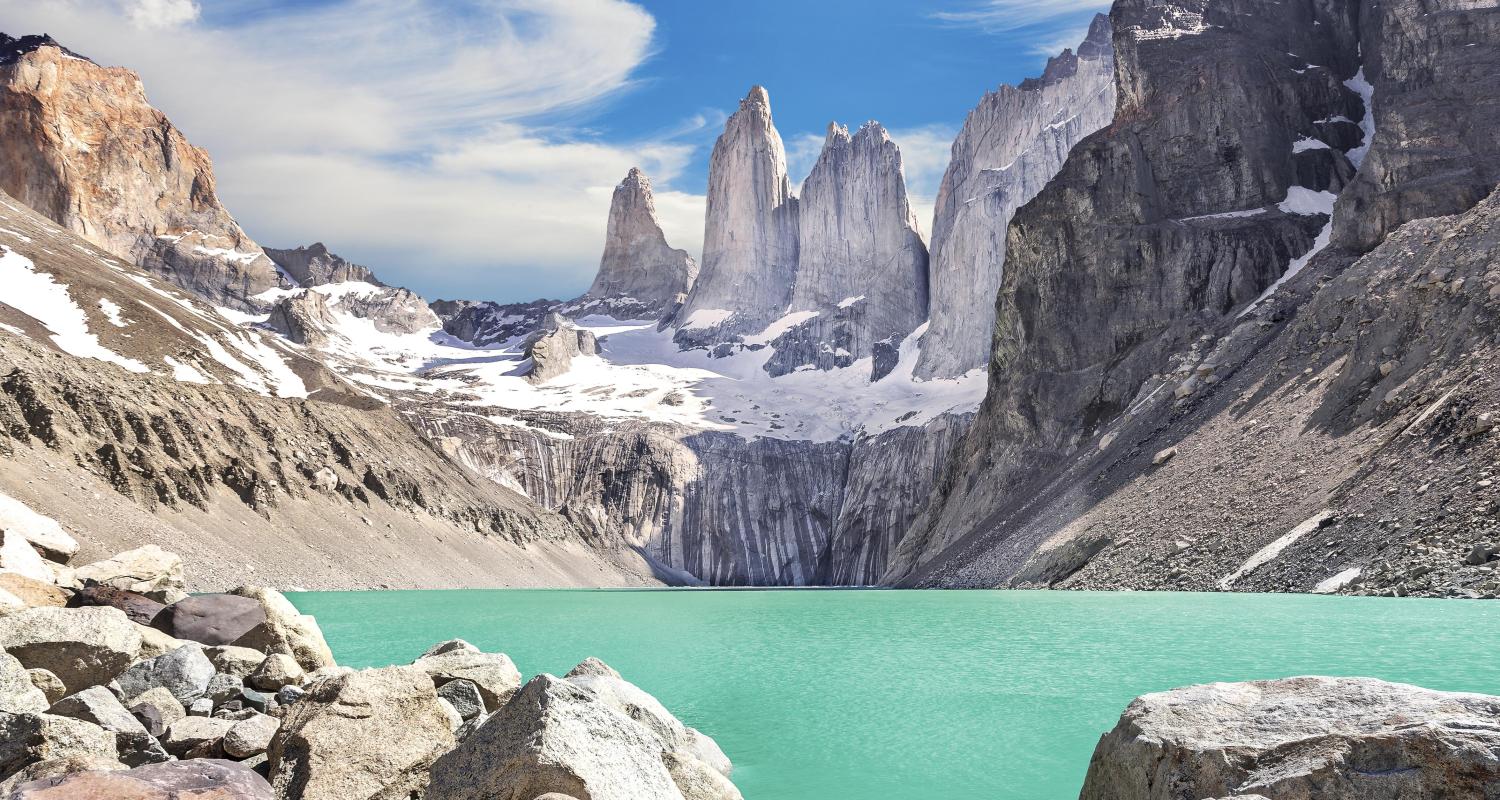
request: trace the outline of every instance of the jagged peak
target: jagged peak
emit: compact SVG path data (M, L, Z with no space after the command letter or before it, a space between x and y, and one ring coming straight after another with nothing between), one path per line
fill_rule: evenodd
M651 184L648 176L638 167L632 166L623 180L618 184L617 188L637 187L648 193L651 191Z
M0 65L8 65L16 62L25 55L44 47L55 47L68 56L85 60L90 59L65 47L48 34L44 33L40 34L24 35L19 38L0 32Z
M1052 85L1076 74L1079 60L1096 60L1113 56L1112 36L1109 18L1103 14L1096 14L1091 23L1085 38L1079 45L1076 52L1071 48L1066 48L1059 54L1049 58L1041 76L1025 79L1016 88L1025 91L1034 91Z
M742 108L747 105L754 104L765 105L768 109L770 104L768 91L762 86L757 84L752 86L744 99L741 103Z
M848 127L835 121L830 121L827 128L825 138L825 147L837 141L849 141L851 138Z
M865 122L858 130L855 135L856 139L862 138L869 139L873 139L878 143L882 143L890 141L889 133L879 121L871 119Z

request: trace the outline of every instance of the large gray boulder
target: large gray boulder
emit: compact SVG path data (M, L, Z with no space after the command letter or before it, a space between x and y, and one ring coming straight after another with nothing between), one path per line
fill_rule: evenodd
M89 722L50 714L15 714L0 711L0 779L4 779L30 765L49 760L72 758L96 758L114 762L118 761L114 735Z
M77 541L70 535L52 518L39 514L23 503L4 494L0 494L0 531L12 532L26 540L45 557L56 562L66 563L79 549Z
M280 592L270 588L245 586L232 590L231 594L253 599L260 603L267 619L231 644L258 650L264 653L284 653L292 656L305 671L311 672L336 665L332 652L314 618L300 613Z
M1131 703L1114 729L1102 737L1094 753L1079 800L1176 800L1257 794L1272 800L1430 800L1437 798L1491 798L1500 784L1500 697L1440 692L1366 678L1297 677L1283 680L1208 684L1145 695Z
M144 546L120 553L111 558L89 564L76 570L75 579L81 583L92 581L141 594L163 603L173 602L186 596L183 564L180 557L155 545Z
M204 594L187 597L165 608L151 625L175 637L213 646L230 645L266 621L266 613L260 602L253 598L229 594Z
M120 761L130 766L137 766L169 760L167 753L136 717L131 714L110 691L102 687L92 687L60 700L51 707L50 713L95 724L114 735Z
M6 615L0 629L0 648L14 656L26 667L47 669L63 681L69 692L107 683L121 673L136 659L141 647L141 635L134 624L119 609L103 607L77 608L38 607L25 609Z
M528 682L515 697L433 765L427 800L485 800L496 797L535 797L551 792L594 800L736 800L740 794L721 774L689 754L669 751L658 734L627 716L593 692L566 679L543 674Z
M472 682L483 697L486 711L494 711L506 703L521 686L521 675L509 657L503 654L481 652L471 645L463 644L432 655L425 655L411 664L426 672L437 686L461 679Z
M589 658L569 672L565 680L593 692L600 700L649 730L659 738L667 751L682 753L706 764L726 777L732 772L730 761L712 739L684 725L653 696L621 677L616 671L597 659Z
M133 665L118 677L122 696L131 700L156 687L166 688L178 702L186 706L203 696L216 671L200 645L190 644L165 654Z
M15 657L0 651L0 711L15 713L40 713L47 710L49 705L46 695L33 681L27 669Z
M53 582L57 575L49 564L28 541L18 533L0 530L0 570L21 575L36 581Z
M235 720L202 716L185 716L170 725L161 739L161 743L169 753L180 758L190 757L190 753L215 750L224 737L236 724Z
M267 781L247 766L220 759L192 759L115 771L93 770L67 773L18 785L5 800L78 800L96 798L128 798L132 800L186 800L190 798L205 800L273 800L274 795Z
M436 758L455 744L447 716L441 708L431 678L419 668L397 666L325 677L309 685L306 695L283 711L282 725L267 750L271 781L280 796L314 800L357 800L405 797L411 792L419 796L428 781L428 771Z

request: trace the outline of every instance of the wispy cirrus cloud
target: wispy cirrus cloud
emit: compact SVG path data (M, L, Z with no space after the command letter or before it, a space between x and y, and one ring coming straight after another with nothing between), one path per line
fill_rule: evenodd
M990 33L1000 33L1045 26L1059 22L1070 23L1083 13L1107 11L1111 4L1108 0L984 0L964 7L933 13L933 18L949 24L972 27Z
M716 121L704 114L644 140L617 140L572 123L634 87L634 73L654 54L656 22L641 6L622 0L332 0L315 4L232 0L201 11L195 0L0 0L0 16L11 33L46 31L99 63L125 65L140 72L152 102L214 157L221 196L251 234L268 245L287 246L317 239L378 269L384 278L435 294L520 298L586 288L601 249L611 189L631 166L642 166L659 188L658 207L674 246L698 250L702 233L702 198L672 191L671 183L698 145L695 134Z

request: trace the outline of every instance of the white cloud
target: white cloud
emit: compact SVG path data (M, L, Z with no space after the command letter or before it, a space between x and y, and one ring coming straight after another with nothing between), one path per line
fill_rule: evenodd
M1076 49L1081 42L1086 38L1089 27L1085 25L1061 30L1042 38L1034 40L1028 49L1033 54L1048 57L1056 56L1066 49Z
M702 199L672 191L671 181L692 155L692 147L677 138L713 122L706 115L646 141L609 141L566 123L632 86L632 74L653 52L654 19L639 6L623 0L495 0L462 5L463 19L433 12L424 0L343 0L311 6L288 5L272 13L244 14L232 22L200 18L191 0L127 0L117 7L88 0L0 0L8 30L48 33L99 63L125 65L140 72L152 102L214 157L221 197L253 237L275 247L317 240L366 260L388 280L510 300L545 287L554 295L585 289L602 248L610 192L631 166L642 166L658 188L658 207L672 243L696 253L702 236Z
M125 15L134 26L141 29L174 28L191 22L199 18L200 10L195 0L129 0L123 6Z
M934 18L956 25L971 26L990 33L1006 32L1049 23L1090 11L1106 11L1111 5L1110 0L983 0L962 10L933 13Z

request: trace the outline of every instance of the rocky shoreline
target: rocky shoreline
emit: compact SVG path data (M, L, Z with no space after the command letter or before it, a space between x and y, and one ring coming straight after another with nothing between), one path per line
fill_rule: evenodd
M738 800L729 760L711 738L681 723L655 699L597 659L589 658L562 677L543 674L526 683L510 658L455 639L435 644L410 664L358 671L337 664L314 618L300 613L275 589L245 586L223 593L188 595L182 559L151 544L87 565L68 566L78 543L55 522L11 501L0 538L0 799L57 800L64 798L214 798L218 800L393 800L397 798L545 798Z

